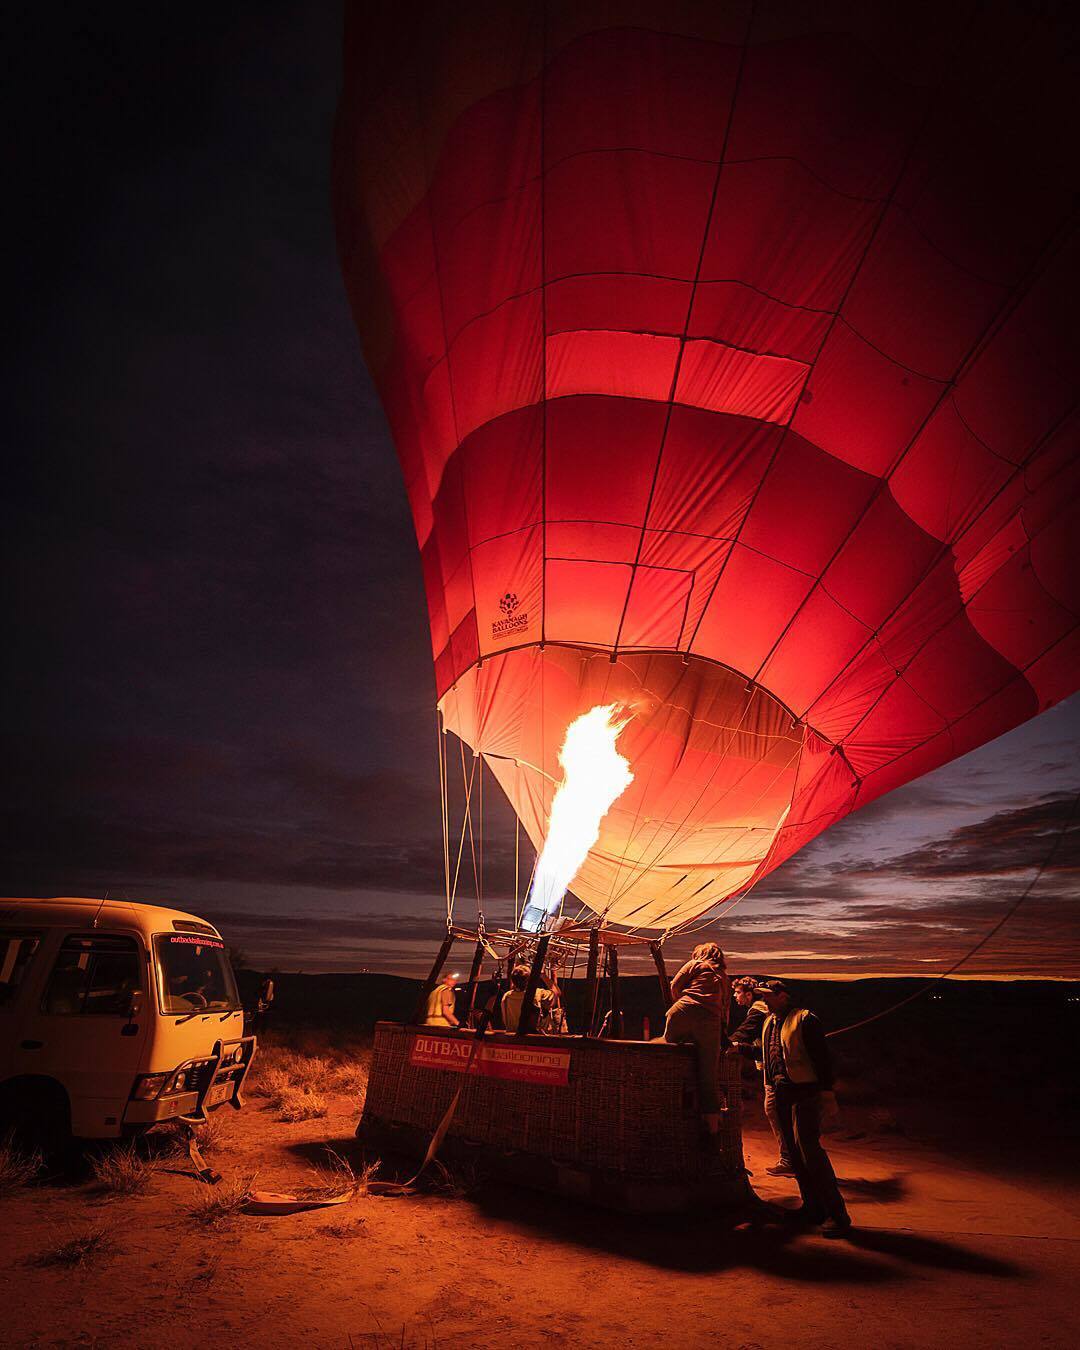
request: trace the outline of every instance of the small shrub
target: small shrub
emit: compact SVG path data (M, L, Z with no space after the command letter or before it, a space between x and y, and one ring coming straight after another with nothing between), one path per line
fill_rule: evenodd
M0 1196L6 1196L31 1182L42 1170L44 1163L42 1155L39 1151L25 1151L16 1147L13 1136L9 1135L4 1141L0 1142Z
M378 1158L369 1163L365 1162L362 1167L359 1176L358 1194L365 1195L369 1193L369 1184L377 1175L381 1167L381 1162Z
M74 1268L92 1264L116 1252L115 1242L103 1226L98 1226L83 1233L74 1234L37 1256L35 1264L43 1266L55 1266Z
M278 1099L278 1119L285 1122L293 1123L325 1117L329 1113L325 1097L319 1092L301 1088L288 1088Z
M282 1068L269 1068L260 1078L254 1088L255 1095L266 1098L271 1106L276 1108L280 1107L283 1097L294 1090L294 1084L288 1073Z
M330 1147L326 1146L327 1162L320 1166L310 1169L313 1180L312 1184L301 1188L296 1193L298 1198L306 1200L325 1200L338 1197L345 1193L351 1198L368 1194L370 1183L381 1165L378 1160L363 1164L358 1173L346 1158Z
M366 1092L369 1076L369 1067L367 1063L354 1059L340 1061L333 1066L331 1079L333 1091L362 1097Z
M91 1168L96 1189L116 1195L133 1195L143 1192L147 1187L154 1173L153 1165L137 1152L136 1146L133 1142L127 1145L117 1147L91 1159Z
M203 1154L220 1151L227 1141L230 1131L228 1122L233 1113L232 1108L223 1108L210 1113L205 1122L195 1127L195 1141ZM184 1146L185 1152L187 1147L185 1141Z
M227 1226L239 1216L247 1203L257 1175L252 1173L222 1181L215 1186L202 1186L188 1212L194 1224L212 1229L218 1229Z
M265 1098L272 1107L280 1110L285 1100L294 1100L297 1094L324 1098L335 1093L361 1097L366 1091L370 1053L365 1050L349 1053L334 1051L329 1054L311 1054L277 1045L272 1045L260 1050L248 1082L250 1090L254 1095Z

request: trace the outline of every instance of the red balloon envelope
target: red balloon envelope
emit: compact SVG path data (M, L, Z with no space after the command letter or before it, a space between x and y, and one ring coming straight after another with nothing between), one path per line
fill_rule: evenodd
M542 844L566 726L593 705L624 702L634 715L618 741L635 779L613 808L572 889L607 922L667 931L741 890L852 809L1013 727L1077 688L1079 595L1066 548L1077 518L1074 171L1068 151L1076 75L1068 44L1036 6L936 6L568 0L543 4L357 6L349 15L335 159L336 211L343 268L366 352L395 436L420 541L441 710L448 726L485 757L535 844Z

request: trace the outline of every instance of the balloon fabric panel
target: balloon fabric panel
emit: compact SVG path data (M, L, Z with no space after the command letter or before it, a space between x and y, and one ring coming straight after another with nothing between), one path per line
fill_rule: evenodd
M622 700L634 715L619 740L635 779L609 813L573 891L607 921L661 931L690 921L745 888L849 811L1021 722L1077 689L1080 597L1071 546L1077 523L1075 279L1078 269L1072 174L1060 142L1078 72L1056 18L1020 4L945 4L916 24L886 6L553 1L532 5L420 6L415 24L389 8L349 7L334 173L339 247L349 296L398 449L420 546L443 721L486 759L536 845L542 844L566 725L595 704Z

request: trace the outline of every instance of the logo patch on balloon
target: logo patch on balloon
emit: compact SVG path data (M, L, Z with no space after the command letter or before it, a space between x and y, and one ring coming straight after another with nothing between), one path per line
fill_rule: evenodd
M504 617L492 622L492 638L501 638L523 632L528 628L529 616L527 611L519 612L520 601L516 593L508 590L499 598L499 607Z

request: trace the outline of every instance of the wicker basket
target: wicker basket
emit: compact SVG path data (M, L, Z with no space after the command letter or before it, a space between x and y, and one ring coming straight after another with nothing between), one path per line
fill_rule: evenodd
M494 1032L482 1041L483 1050L522 1046L561 1053L566 1082L556 1084L486 1076L474 1058L467 1072L414 1063L416 1038L449 1038L460 1055L470 1054L477 1042L467 1032L378 1023L374 1053L359 1137L379 1147L414 1154L422 1152L460 1087L461 1093L443 1148L444 1156L478 1155L512 1179L556 1189L566 1194L623 1209L680 1209L704 1204L739 1203L749 1195L741 1146L739 1061L734 1055L721 1058L719 1083L730 1107L722 1116L718 1148L707 1147L702 1135L693 1047L653 1042L601 1041L577 1037L516 1037Z

